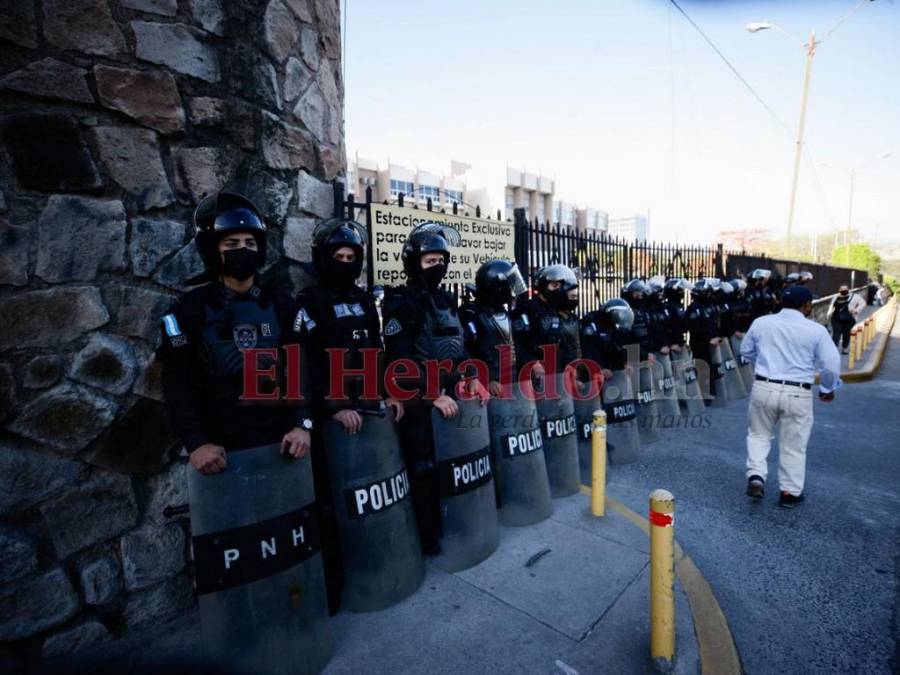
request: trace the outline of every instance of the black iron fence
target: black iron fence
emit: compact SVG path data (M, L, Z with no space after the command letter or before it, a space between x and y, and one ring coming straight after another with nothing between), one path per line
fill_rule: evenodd
M637 242L616 238L602 231L578 229L559 224L543 223L526 219L524 209L516 209L514 223L516 232L515 253L516 261L530 288L539 268L560 262L573 268L581 279L581 311L592 311L611 298L619 296L622 286L632 278L648 279L654 276L681 277L693 281L705 276L724 278L747 277L756 268L769 269L779 275L808 270L815 276L809 287L818 295L833 294L839 285L862 286L869 282L867 271L774 259L765 256L725 250L721 244L709 246L659 242ZM356 202L352 194L344 196L342 184L335 184L335 214L348 216L366 223L371 230L369 205L373 202L371 188L367 189L364 202ZM480 208L453 203L452 214L482 217ZM367 263L369 286L373 284L371 249ZM451 291L459 297L465 293L465 289L453 285ZM394 203L403 206L405 195L399 194ZM432 211L431 199L426 201L425 210Z

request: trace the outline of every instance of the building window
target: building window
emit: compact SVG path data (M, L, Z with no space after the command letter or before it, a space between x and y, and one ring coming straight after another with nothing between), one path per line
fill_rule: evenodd
M439 203L440 199L440 191L438 187L420 184L419 189L418 197L423 200L431 198L433 203Z
M460 204L463 202L463 193L460 191L445 189L444 192L444 197L445 201L449 204L455 203Z
M400 192L406 195L410 195L414 190L414 186L412 182L409 182L392 179L390 181L390 192L392 198L397 198Z

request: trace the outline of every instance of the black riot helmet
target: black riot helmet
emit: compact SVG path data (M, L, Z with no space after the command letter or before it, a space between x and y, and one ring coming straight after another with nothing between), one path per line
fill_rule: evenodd
M715 289L714 279L703 277L693 284L692 292L692 296L702 300L712 297Z
M742 279L738 278L734 278L728 282L732 287L734 291L734 298L742 298L747 288L747 283Z
M337 289L347 288L352 286L361 273L364 262L365 249L368 243L368 237L364 226L355 221L341 218L332 218L321 221L315 228L312 237L312 260L317 275L322 282ZM350 247L355 252L355 260L351 262L342 262L334 259L335 252L342 247Z
M526 287L523 279L516 264L503 260L492 260L481 265L477 271L475 281L475 294L478 300L495 309L500 309L519 295L525 292Z
M457 230L447 225L430 221L426 221L415 226L409 234L403 246L401 254L404 270L410 279L420 278L422 270L420 264L421 256L428 253L443 253L445 271L449 264L451 247L459 245L461 237Z
M757 268L751 272L750 279L758 285L762 285L769 280L772 275L771 270L761 268Z
M641 307L651 294L651 291L648 285L641 279L635 278L624 285L621 292L621 297L628 302L631 307Z
M606 332L615 333L625 333L632 329L634 321L634 313L630 305L624 300L617 297L606 302L601 308L599 315L599 327Z
M256 240L258 258L257 263L260 267L266 259L266 229L260 210L249 199L240 194L228 192L221 192L203 198L195 209L193 219L195 230L195 243L204 262L208 275L217 276L221 271L222 263L218 248L219 241L226 235L239 232L250 232Z
M682 303L684 299L685 292L690 290L694 287L690 282L682 278L671 278L666 281L664 285L664 295L667 300Z
M811 271L800 271L799 274L799 279L797 283L801 285L805 285L809 282L813 280L814 276Z
M536 279L536 286L538 292L552 308L565 310L573 310L577 306L578 298L577 294L578 280L573 270L564 264L554 264L543 267L538 273ZM555 290L549 290L550 282L560 282L560 287Z
M653 277L646 282L648 288L650 292L649 298L662 302L664 299L665 281L663 276L659 275Z

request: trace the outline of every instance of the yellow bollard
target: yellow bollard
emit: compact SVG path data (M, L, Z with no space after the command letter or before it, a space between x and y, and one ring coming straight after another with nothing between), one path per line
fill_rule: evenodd
M592 428L591 501L591 508L593 516L602 517L605 513L605 499L607 452L607 428L606 415L603 410L595 410L593 414Z
M671 664L675 656L674 558L674 496L666 490L656 489L650 495L650 510L649 514L650 532L650 548L651 658Z
M848 351L848 369L850 370L854 369L855 365L856 345L856 341L857 337L855 329L852 329L850 335L850 341Z
M863 355L863 344L864 342L861 327L858 331L858 334L856 348L856 360L861 362Z

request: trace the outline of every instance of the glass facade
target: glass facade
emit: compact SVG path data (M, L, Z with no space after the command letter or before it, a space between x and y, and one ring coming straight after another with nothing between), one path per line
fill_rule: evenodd
M390 192L392 198L396 198L400 192L406 195L410 195L414 190L414 186L412 182L403 181L392 179L390 181Z

